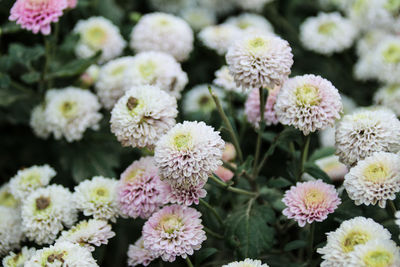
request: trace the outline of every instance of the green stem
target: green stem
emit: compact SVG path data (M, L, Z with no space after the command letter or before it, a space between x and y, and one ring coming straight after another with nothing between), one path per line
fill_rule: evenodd
M388 200L388 202L392 210L394 217L397 211L395 204L392 200Z
M237 136L229 120L224 111L220 102L218 98L212 91L211 87L209 85L209 91L216 105L218 111L223 121L229 132L237 153L240 162L243 162L243 156Z
M11 80L11 86L15 88L16 89L28 94L32 94L32 91L29 89L22 85L17 82Z
M310 226L310 230L308 244L308 251L309 263L311 263L313 254L313 249L314 237L315 227L315 223L312 223Z
M258 133L256 147L254 160L253 171L253 179L257 179L256 178L258 174L258 168L257 168L260 155L261 148L262 142L262 134L264 129L265 123L264 123L265 103L264 88L259 88L260 108L260 119Z
M187 254L186 260L186 264L187 262L188 267L194 267L188 255Z
M208 203L202 199L199 199L199 201L200 203L211 211L221 225L225 224L224 223L223 220L214 208Z
M219 185L229 191L232 192L245 195L252 196L254 197L258 195L257 193L248 191L243 189L236 188L229 185L213 175L208 178L210 178Z
M49 39L45 37L44 39L45 45L45 62L42 73L40 91L42 93L44 93L46 89L50 89L48 87L48 85L46 85L47 74L50 63L51 57L51 45Z
M304 144L302 149L301 156L301 160L300 164L301 164L299 173L298 177L298 181L302 180L301 179L301 177L304 172L304 167L306 160L307 162L309 148L310 142L310 135L306 135L308 136L305 136Z
M224 237L221 235L217 233L206 227L203 228L206 233L219 239L223 239Z

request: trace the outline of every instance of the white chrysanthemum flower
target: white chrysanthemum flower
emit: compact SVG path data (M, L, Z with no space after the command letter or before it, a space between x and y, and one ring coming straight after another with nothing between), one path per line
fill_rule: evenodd
M66 241L78 244L85 247L91 251L95 250L94 246L100 246L103 244L108 244L108 239L109 239L115 236L111 226L108 222L104 220L91 219L81 221L77 224L67 231L63 231L60 237L56 242L61 242Z
M219 132L214 131L214 129L203 122L193 122L185 121L185 122L177 124L161 138L156 144L154 157L157 165L160 171L161 177L173 185L190 187L190 185L196 186L202 182L207 181L209 175L218 169L218 166L222 164L221 159L225 144L221 138Z
M226 58L230 71L233 76L238 87L240 86L244 89L261 88L274 88L275 85L280 86L287 78L291 71L291 67L293 63L293 56L288 42L278 37L265 35L250 35L241 39L229 48Z
M201 84L195 86L186 93L183 100L183 109L184 113L189 114L199 112L205 114L210 114L216 107L213 99L208 89L209 85L205 84ZM213 92L220 100L223 107L226 103L223 101L224 93L221 89L217 88L213 88Z
M43 139L47 139L50 136L51 132L48 126L48 124L46 120L45 110L45 106L42 104L38 104L32 111L30 121L30 125L35 135Z
M244 34L253 34L257 33L262 34L273 34L274 32L273 26L271 24L266 18L260 15L249 13L243 13L237 16L228 18L225 23L225 24L229 24L237 27L242 30Z
M125 92L124 81L124 75L126 71L132 67L133 63L133 57L123 57L110 61L103 66L102 66L99 72L99 76L97 81L95 85L96 92L101 102L105 108L110 109L115 105L119 98L123 96Z
M389 36L391 34L387 31L382 29L372 29L364 34L357 42L356 47L356 51L359 57L360 56L366 56L366 55L371 53L379 44L382 40Z
M371 155L375 152L390 152L395 153L400 150L400 122L396 117L394 113L387 109L367 110L364 109L349 115L345 115L341 121L336 125L335 141L336 153L339 157L341 162L349 166Z
M375 78L382 82L392 84L396 83L400 83L400 37L396 36L391 36L382 40L377 47L372 53L372 60L373 66L375 70Z
M101 107L96 96L89 91L73 87L69 87L62 89L53 89L46 92L45 103L46 107L45 112L46 123L48 124L48 128L57 140L63 137L69 142L71 142L82 139L85 131L89 128L94 130L98 129L102 115L99 111Z
M99 51L101 51L101 55L99 62L104 62L119 56L122 52L126 45L126 41L122 37L118 28L107 19L103 17L92 17L86 20L79 20L73 31L81 36L75 50L76 55L81 58L87 58L93 56Z
M23 247L20 252L16 253L12 252L12 251L5 257L4 257L2 261L3 267L24 267L25 262L31 258L35 253L37 249L33 248Z
M321 158L315 161L315 164L321 169L330 177L332 181L342 181L344 177L348 172L346 165L345 165L339 161L339 157L335 155L331 155L333 156L329 156Z
M351 258L350 263L345 267L395 267L400 266L400 251L395 242L391 240L373 240L369 242L362 246L357 246L351 254L350 253Z
M221 266L224 267L268 267L268 265L266 264L261 264L263 263L259 260L255 260L249 259L248 258L243 261L235 261L228 264Z
M158 139L172 127L175 123L175 118L178 113L176 99L157 87L153 86L138 86L131 89L120 99L114 107L111 113L111 130L117 137L123 146L142 147L153 147Z
M216 15L214 11L210 9L202 7L195 6L193 7L185 8L180 12L180 16L191 26L193 30L198 31L199 31L204 28L211 25L214 25L217 21Z
M82 181L79 185L74 188L75 192L73 194L73 201L78 209L82 211L85 216L92 216L96 219L110 220L113 222L115 222L120 213L118 205L117 196L117 191L118 181L114 179L102 177L103 176L96 176L89 180Z
M331 82L319 76L311 75L305 75L301 76L297 76L286 81L279 92L275 106L275 111L279 121L285 125L292 125L302 131L306 135L317 130L321 130L334 125L335 120L339 119L342 111L342 105L340 96L338 90L333 86Z
M34 267L53 266L84 267L98 267L98 266L90 251L80 245L69 242L60 242L53 245L36 251L36 252L25 264L25 266Z
M215 72L215 78L213 81L214 84L228 91L233 91L238 93L242 93L242 89L239 87L237 87L233 77L230 72L228 66L224 65L219 69Z
M196 0L151 0L149 1L151 5L155 10L163 12L176 14L180 12L182 9L194 6L196 4Z
M80 77L80 80L84 87L85 88L91 87L94 83L96 83L99 77L100 68L99 65L95 64L91 64Z
M369 53L359 57L355 65L354 66L354 77L358 80L365 81L373 79L375 79L377 70L375 66L373 65L374 63L374 58L373 53Z
M46 164L41 166L34 166L27 168L19 170L15 176L11 178L10 183L10 190L14 197L20 200L24 199L32 192L38 188L41 187L47 186L52 178L56 175L56 171L53 168Z
M378 105L381 105L392 110L396 115L398 117L400 117L400 86L399 84L395 85L389 85L382 87L375 93L374 98L374 103Z
M390 240L391 234L381 225L371 219L363 217L355 217L355 218L345 221L341 224L339 228L332 232L327 233L327 244L322 248L317 249L317 252L322 255L323 262L321 263L321 267L347 267L350 262L351 254L357 247L365 245L368 242L375 240Z
M123 78L123 82L125 89L129 89L133 86L152 85L160 88L178 99L181 97L181 92L188 82L188 76L182 69L180 64L170 55L162 52L149 51L151 52L143 52L136 55L133 59L130 68L125 71Z
M370 204L374 205L378 203L381 208L385 208L387 200L394 200L396 197L396 193L400 192L400 156L396 154L384 152L378 152L362 160L358 161L357 165L350 169L349 173L345 175L344 186L350 198L355 201L356 206L361 204L370 205Z
M321 54L330 55L333 53L340 52L351 47L356 37L358 32L356 28L349 19L344 18L337 12L332 13L320 13L315 17L310 17L306 19L300 27L300 38L303 45L306 48Z
M360 28L364 30L368 30L374 28L389 28L393 27L395 20L394 15L399 8L398 4L393 6L385 0L353 0L349 5L344 11L346 12L348 17Z
M221 24L209 26L204 28L199 32L198 37L203 44L208 48L215 51L220 55L224 55L228 50L228 49L235 41L241 37L241 33L240 29L235 26L228 24Z
M18 207L20 203L14 196L11 192L9 183L7 183L0 186L0 206L2 206L12 208L16 208Z
M248 0L244 1L240 0L236 0L236 4L241 8L245 10L248 10L257 12L261 12L263 9L265 5L273 1L274 0Z
M9 251L19 247L20 242L23 236L21 229L21 218L18 210L16 209L3 206L0 206L0 257L8 253Z
M74 224L77 219L77 212L75 206L71 201L72 195L69 190L59 185L51 185L44 188L39 188L28 196L22 203L22 229L25 235L30 241L34 241L38 244L50 244L55 240L58 234L65 226L70 227Z
M193 44L194 38L192 30L186 21L178 17L168 14L156 12L144 15L132 30L131 36L130 47L137 52L152 51L160 51L171 54L176 60L181 61L186 60L193 49Z

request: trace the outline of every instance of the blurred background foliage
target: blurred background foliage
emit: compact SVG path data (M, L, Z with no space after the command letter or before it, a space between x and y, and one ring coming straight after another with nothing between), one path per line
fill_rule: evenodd
M41 101L48 85L57 88L73 85L80 86L79 77L97 58L76 59L73 49L78 37L70 33L78 20L98 15L106 17L118 25L125 39L129 40L131 29L137 21L137 14L153 12L145 0L79 0L78 7L62 15L58 28L57 47L44 48L44 37L22 30L7 19L14 0L2 0L0 6L0 135L0 176L4 184L21 168L48 163L59 172L53 182L62 184L72 189L78 182L96 175L119 178L119 174L134 160L139 158L142 152L136 149L122 148L109 129L109 111L103 110L104 116L100 132L87 131L83 140L72 143L51 139L43 140L36 137L29 126L30 110ZM195 266L218 266L236 258L252 257L261 259L271 266L301 266L303 255L296 250L305 246L306 231L298 231L297 227L280 216L282 192L294 183L292 177L295 171L290 158L300 156L287 153L287 142L296 141L300 147L302 140L298 132L289 129L277 139L277 134L283 130L282 126L266 128L263 152L268 150L272 141L277 140L275 153L269 159L257 184L264 185L261 190L265 205L259 201L242 207L243 199L219 189L211 182L207 186L208 195L206 201L216 204L218 210L227 221L227 229L220 229L214 217L201 206L197 207L202 211L204 223L208 228L225 235L226 242L210 237L203 245L203 249L194 256ZM277 33L289 42L293 50L295 63L292 69L292 76L311 73L327 78L344 94L351 97L360 105L369 105L378 84L357 82L353 77L353 68L356 58L354 49L328 57L304 50L298 38L299 26L307 17L315 15L321 10L316 0L277 0L265 7L262 14L272 23ZM101 266L126 266L126 253L129 243L133 243L140 235L142 220L120 219L113 227L117 235L108 245L97 249L94 254ZM341 206L329 219L316 225L316 244L322 245L325 239L325 232L335 229L341 221L359 215L372 217L390 230L397 241L398 229L390 218L391 213L379 208L361 206L357 208L344 193ZM195 47L189 60L183 63L183 69L188 73L189 83L186 90L197 84L212 82L215 71L225 64L224 58L207 49L196 40ZM233 109L228 109L228 115L240 133L240 140L245 156L253 154L256 133L245 121L240 111L243 107L244 96L229 95ZM216 113L211 116L199 114L189 117L179 116L179 120L188 119L204 120L219 130L222 123ZM333 152L325 150L316 150L319 140L313 135L312 146L314 159ZM42 74L46 49L50 49L51 63L46 74ZM239 14L240 9L218 18L221 23L229 16ZM164 263L164 266L185 266L183 259L171 264ZM324 174L310 164L309 171L313 171L323 178ZM245 188L251 187L242 178L237 186ZM238 170L249 170L251 158ZM133 55L132 51L127 48L124 55ZM230 139L223 131L224 140ZM157 261L150 266L161 266Z

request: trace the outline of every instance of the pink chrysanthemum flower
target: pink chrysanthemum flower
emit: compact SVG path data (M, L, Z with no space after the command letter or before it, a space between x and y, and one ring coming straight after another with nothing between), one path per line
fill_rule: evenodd
M200 250L202 242L206 240L206 236L201 223L201 213L192 208L178 205L170 205L172 206L167 206L152 215L144 225L142 232L144 248L150 250L154 256L158 257L159 256L165 261L174 262L177 256L186 257L193 254L195 250Z
M166 191L168 188L160 179L158 173L158 168L154 165L154 161L152 157L144 157L139 160L132 163L121 175L118 190L118 200L122 213L127 216L135 218L140 217L144 219L150 217L153 213L159 209L159 207L166 203Z
M39 31L43 34L46 35L50 34L51 30L50 24L53 22L57 22L59 18L63 14L63 10L67 8L68 4L67 0L17 0L11 9L9 19L12 21L16 21L17 24L20 24L23 29L31 30L36 35Z
M128 252L127 251L128 259L128 266L135 266L139 265L148 266L156 257L153 256L150 252L150 251L144 248L143 239L141 236L135 243L134 245L129 245Z
M207 191L203 188L205 184L204 181L200 181L198 185L192 185L188 187L179 186L173 185L168 186L168 196L167 198L169 203L177 203L177 204L189 206L193 204L193 203L197 205L199 204L199 198L203 198L207 195Z
M245 111L248 121L254 126L258 128L260 119L260 98L258 89L253 89L249 94L247 100L245 104ZM272 90L270 90L265 106L264 117L265 124L269 126L273 124L276 125L278 121L274 108L276 101L277 96L281 87L277 86Z
M333 186L325 183L319 180L300 183L298 183L290 188L290 190L286 191L282 201L288 207L281 212L290 219L293 219L297 221L300 227L304 227L306 223L311 223L314 221L320 222L326 219L328 214L333 212L341 202L337 192Z

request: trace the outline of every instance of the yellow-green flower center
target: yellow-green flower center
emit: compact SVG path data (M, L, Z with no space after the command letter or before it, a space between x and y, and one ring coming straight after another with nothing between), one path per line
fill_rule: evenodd
M353 2L352 8L355 12L357 14L361 14L362 11L367 7L368 1L366 0L357 0Z
M125 69L126 69L126 65L120 65L118 66L117 66L113 69L111 73L113 77L114 76L118 76L124 73Z
M146 79L153 75L155 71L157 66L152 60L148 60L148 61L142 63L139 67L139 71L141 76Z
M400 0L386 0L385 6L384 7L389 11L392 13L393 13L397 15L400 9Z
M171 234L176 231L180 229L182 226L183 225L180 218L178 216L174 215L166 215L165 217L161 219L159 224L162 230L167 233Z
M385 180L389 178L389 170L387 166L380 162L372 164L371 164L365 169L363 174L366 181L373 182L380 182Z
M239 27L239 28L244 30L245 29L246 29L252 25L252 24L247 21L243 20L242 20L237 23L237 27Z
M76 102L69 101L65 101L60 107L62 115L66 118L72 118L77 114L78 106Z
M189 133L183 133L176 135L174 138L174 143L175 147L179 150L187 149L191 144L192 137L191 136Z
M136 180L144 173L144 169L139 168L135 168L137 169L134 169L130 172L128 174L125 179L126 182L132 182Z
M86 43L95 48L102 45L107 39L107 35L106 31L102 28L98 26L94 26L88 30L84 36L86 40Z
M298 87L295 92L296 100L296 104L299 106L315 106L319 104L321 100L320 96L319 95L319 91L317 87L310 85L305 85Z
M398 85L391 85L387 87L386 86L386 91L388 94L392 94L396 92L398 90L400 90L400 85L396 84Z
M389 63L400 63L400 45L398 44L390 44L383 52L383 56L385 61Z
M267 49L268 47L268 40L265 39L261 37L255 37L255 38L248 40L248 42L247 44L250 51L256 52Z
M144 106L144 103L138 99L134 97L129 97L127 102L126 105L127 109L128 109L131 116L136 116L139 112Z
M42 255L41 260L42 258L41 266L48 266L47 262L48 263L52 263L57 262L64 263L65 260L62 258L66 255L66 251L50 251L52 250L45 252Z
M326 22L319 25L318 30L319 33L324 35L328 35L332 33L337 27L336 23L334 22Z
M162 17L157 20L157 25L164 27L168 26L170 24L170 20L168 18Z
M355 230L350 232L349 232L342 241L341 246L342 244L342 250L346 253L353 251L355 246L359 245L360 244L365 244L370 239L370 235L366 232Z
M15 255L15 256L11 258L6 262L7 264L7 266L11 266L16 267L23 266L24 261L24 257L22 257L22 253L21 252Z
M310 189L306 194L304 200L306 207L312 207L321 203L324 201L324 193L317 189Z
M18 202L11 193L5 190L6 191L1 192L0 195L0 205L10 207L16 207L18 204Z
M363 261L365 264L365 266L372 267L385 267L392 266L393 254L387 251L383 250L376 250L368 253L364 256Z

